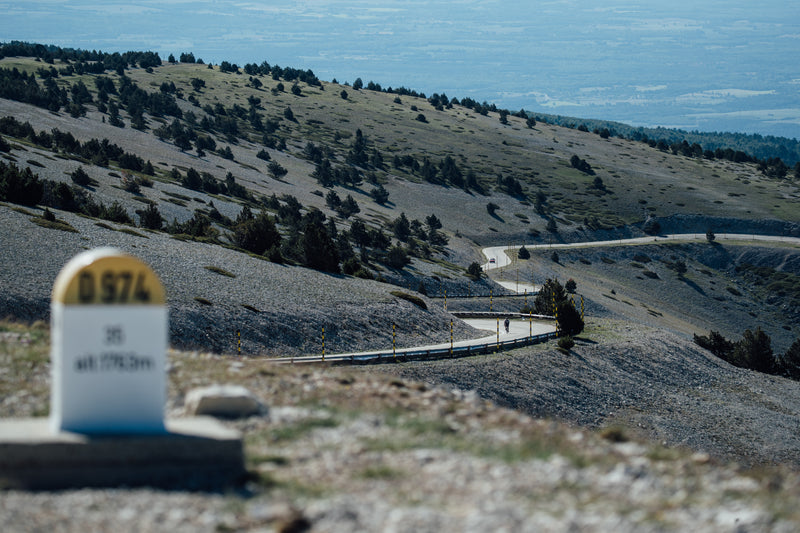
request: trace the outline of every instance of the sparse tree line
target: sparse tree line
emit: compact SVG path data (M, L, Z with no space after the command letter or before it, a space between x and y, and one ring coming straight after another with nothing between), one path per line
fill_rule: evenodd
M83 188L76 185L71 186L64 183L40 178L28 168L21 169L12 163L10 165L0 160L0 200L27 206L41 205L120 223L133 224L132 219L122 205L115 201L109 206L95 200L93 196Z
M371 228L358 219L351 223L349 230L339 230L335 221L316 209L304 209L296 198L287 195L279 199L275 196L256 198L229 172L223 181L208 173L189 168L184 174L173 167L168 177L186 188L214 195L226 195L239 198L246 203L239 216L233 221L222 215L211 202L207 209L196 210L191 218L183 222L164 220L155 203L149 201L145 208L137 211L140 227L222 244L226 242L275 262L291 262L324 271L370 277L369 262L376 261L398 269L405 268L412 256L431 257L433 247L446 245L448 239L439 231L443 225L435 215L428 216L425 223L407 219L404 213L388 225L397 243L379 228ZM93 182L82 166L71 173L73 185L40 178L29 169L0 161L0 200L28 206L41 205L133 226L134 221L124 207L116 201L108 207L98 201L85 189ZM106 166L110 160L118 161L121 167L141 172L142 168L154 175L153 167L106 140L80 143L72 135L55 130L37 133L28 123L21 124L12 117L0 118L0 131L7 135L27 139L42 147L67 152ZM326 198L329 207L345 220L360 212L360 206L350 194L343 201L332 189ZM152 186L152 181L125 175L120 182L122 188L138 194L139 185ZM11 145L0 136L0 151L11 151ZM254 216L249 205L262 206L262 212Z
M742 163L747 162L759 164L763 162L768 166L775 166L779 158L788 169L794 171L796 180L800 155L800 140L774 136L755 134L710 132L691 132L662 128L646 128L629 126L619 123L609 123L601 121L589 121L576 125L575 118L540 114L526 114L538 121L584 131L591 131L603 138L616 137L645 143L658 150L688 157L725 160Z
M602 137L619 136L646 143L657 149L687 156L756 163L765 175L780 178L792 176L800 180L800 141L770 136L721 133L691 133L678 130L633 128L622 124L604 125L599 121L594 121L598 125L592 130ZM137 66L147 69L163 64L157 53L149 52L104 53L13 41L0 44L0 57L19 56L35 57L51 65L57 60L68 62L67 66L57 71L54 67L39 69L38 75L46 82L45 90L34 86L36 77L1 69L0 82L0 96L24 101L45 107L71 107L70 113L81 113L81 97L69 102L65 91L55 86L53 78L59 75L84 74L100 74L111 69L124 78L124 69ZM525 119L529 128L535 126L536 120L588 131L586 124L577 125L566 117L534 115L522 109L514 113L485 102L480 103L470 98L458 99L435 93L429 98L424 94L404 87L383 89L380 85L371 81L366 86L358 77L352 86L357 90L365 89L427 99L434 108L441 109L459 105L482 114L497 112L502 123L507 116L512 115ZM281 67L264 62L260 64L246 64L243 71L251 76L271 76L274 80L299 81L322 88L322 84L312 71ZM151 103L154 115L171 114L163 108L172 107L168 101ZM189 53L182 53L179 60L184 63L204 63ZM220 66L222 72L239 73L238 65L223 62ZM691 138L708 139L709 148L704 149L698 142L688 142ZM134 107L132 116L138 116L138 106ZM134 120L135 127L142 125L140 120ZM74 92L86 95L79 87ZM170 55L169 62L176 62L174 56ZM735 149L730 146L740 146L744 149Z
M53 129L49 132L36 132L29 122L21 123L11 116L0 118L0 133L22 139L26 139L36 145L50 150L59 151L76 156L88 161L97 166L108 166L110 161L116 161L121 168L154 176L154 170L151 163L134 154L125 151L120 147L106 139L92 139L83 143L79 141L69 132L62 132L57 129Z
M754 331L748 329L744 333L740 341L730 341L718 332L712 330L708 336L702 336L694 335L694 342L718 357L735 366L769 374L782 376L795 380L800 380L800 338L796 339L786 352L782 355L774 354L771 345L771 338L762 330L758 328Z
M58 74L68 74L64 72L55 72L55 69L39 69L38 75L43 78L43 87L39 85L36 75L20 71L16 68L10 69L2 68L0 72L0 97L27 103L56 112L64 108L74 117L84 116L86 112L86 104L96 104L100 112L109 113L112 125L121 125L118 115L120 107L126 109L131 118L132 126L138 129L145 129L146 125L142 113L147 112L153 116L170 116L181 117L181 111L173 95L162 91L150 93L138 87L131 79L124 75L124 71L120 74L119 89L109 77L97 76L94 81L97 87L97 102L92 96L89 90L81 79L69 85L69 90L59 86L55 80ZM110 100L109 95L117 95L119 104Z
M35 57L48 64L54 64L57 59L70 64L63 73L97 73L107 70L119 71L129 67L151 68L162 64L161 60L157 53L131 51L123 53L107 53L54 46L16 41L0 44L0 58L17 56L28 57Z
M248 109L236 104L227 109L220 103L203 105L204 116L198 120L196 114L188 113L183 117L173 95L183 96L173 84L163 83L159 92L150 94L137 87L122 73L119 91L110 78L103 76L96 77L98 110L109 113L109 123L118 126L125 126L119 116L120 107L127 109L133 128L147 129L143 114L146 110L155 116L174 115L173 123L161 125L154 132L160 139L172 141L182 151L195 148L200 158L208 151L216 151L222 158L233 159L234 155L229 146L218 148L212 134L224 134L230 143L235 143L243 131L239 123L245 123L255 132L262 136L261 141L267 147L284 150L286 141L273 135L280 126L280 118L266 118L259 112L260 98L250 96ZM385 164L381 151L370 145L359 129L355 139L344 157L345 165L335 164L334 151L326 147L318 149L310 143L305 153L317 165L313 175L325 188L338 184L356 186L362 181L359 169L385 170ZM406 170L432 184L457 187L482 194L487 194L473 170L462 170L450 154L437 163L426 157L419 161L412 155L395 155L392 161L394 168ZM477 111L497 111L496 107L466 99L460 101L435 93L428 100L436 109L460 104ZM524 198L525 194L520 181L512 176L497 176L497 191L519 198ZM72 91L70 106L79 106L78 115L85 114L84 104L93 102L92 97L82 82L77 82ZM271 67L265 62L260 65L246 65L245 72L252 75L286 73L286 69ZM67 101L66 90L59 91L51 77L46 82L53 85L53 94L58 94L60 104L51 106L54 110ZM273 177L280 178L286 172L273 161L267 168ZM300 71L290 71L289 76L313 83L319 81L309 73L302 77ZM378 203L384 203L385 190L376 187L373 196ZM295 121L291 108L286 107L283 118L288 121ZM192 87L197 91L204 87L203 80L192 80ZM189 100L199 108L200 102L192 95ZM118 94L119 104L108 96ZM368 90L380 90L379 86L368 86ZM191 62L192 57L182 57L182 61ZM377 178L370 178L371 182L377 184ZM269 156L262 149L263 159ZM357 82L353 88L362 88Z

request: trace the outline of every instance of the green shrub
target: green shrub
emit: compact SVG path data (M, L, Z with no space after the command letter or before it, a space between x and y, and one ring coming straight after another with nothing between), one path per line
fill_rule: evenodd
M584 328L584 322L580 315L580 313L571 302L565 300L558 304L557 305L557 322L561 333L570 336L580 334Z
M232 238L234 244L239 247L256 254L261 255L271 248L280 244L281 238L273 219L262 211L257 217L245 219L234 228L234 232Z
M472 262L467 269L467 273L468 277L474 281L479 281L483 273L482 268L478 262Z
M155 204L151 203L143 210L137 210L136 212L140 218L140 227L148 229L159 230L163 227L163 218Z
M535 314L548 315L550 316L554 315L554 302L556 306L563 302L567 299L565 291L563 287L557 280L551 279L547 279L534 299L533 308Z
M602 438L611 442L617 442L615 443L626 442L629 440L627 436L623 427L617 426L611 426L605 428L601 430L599 434Z
M396 245L391 247L387 253L387 265L396 269L402 269L411 262L406 251L401 247Z
M771 340L768 335L759 328L754 331L748 329L744 332L742 340L734 346L733 355L734 364L760 372L771 374L775 373L776 369L775 360L771 346Z
M30 168L20 169L15 164L7 165L0 160L0 200L22 205L33 206L40 202L43 194L43 185L38 176L31 171Z
M356 257L350 257L342 263L342 272L347 275L353 275L357 272L363 267Z
M565 284L565 290L569 293L574 295L577 287L577 284L574 279L570 278Z
M133 222L125 209L119 202L115 200L110 207L102 206L99 218L100 218L114 222L128 224L132 224Z
M87 186L91 184L91 179L82 167L78 167L76 170L71 173L71 180L76 184L80 186Z
M749 329L745 331L741 340L737 342L731 342L717 332L711 331L709 337L694 335L694 342L700 346L708 350L713 354L735 366L769 374L775 374L784 373L784 361L786 357L779 361L773 354L770 337L758 327L755 331Z
M779 363L780 373L787 377L796 380L800 380L800 338L797 338L780 360Z
M651 235L657 235L660 233L661 229L660 223L654 218L648 218L646 222L644 223L643 230L646 234Z
M558 338L558 345L560 349L566 350L570 350L574 347L575 343L573 337L569 335Z

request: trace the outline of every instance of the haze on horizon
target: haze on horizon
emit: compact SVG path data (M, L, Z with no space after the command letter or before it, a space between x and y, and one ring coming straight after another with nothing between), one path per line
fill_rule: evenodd
M269 2L225 0L96 1L31 0L22 3L0 1L0 41L17 40L107 52L137 50L158 52L162 59L188 51L208 63L268 63L313 70L322 80L377 82L384 88L402 86L430 94L435 92L493 103L508 109L619 121L634 125L674 127L688 130L741 132L800 138L800 3L777 0L710 0L654 2L639 0L591 1L565 0L534 1L464 0L274 0Z

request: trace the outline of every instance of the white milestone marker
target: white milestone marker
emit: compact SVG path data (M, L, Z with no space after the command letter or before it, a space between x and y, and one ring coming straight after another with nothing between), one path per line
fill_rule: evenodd
M55 281L51 302L52 361L51 422L54 430L101 434L137 433L164 433L164 409L166 397L167 312L164 287L154 272L143 261L112 248L101 248L80 254L67 263Z

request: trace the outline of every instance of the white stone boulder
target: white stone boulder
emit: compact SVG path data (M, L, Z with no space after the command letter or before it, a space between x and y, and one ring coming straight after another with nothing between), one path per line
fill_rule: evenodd
M206 387L192 389L187 393L185 401L185 411L188 416L200 416L205 415L223 418L240 418L258 414L266 409L255 396L245 387L233 385L213 385Z

